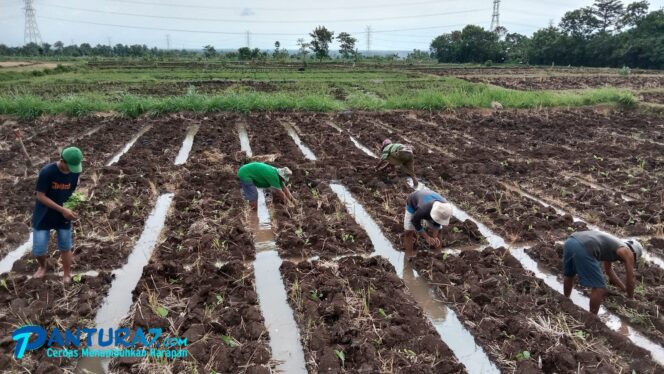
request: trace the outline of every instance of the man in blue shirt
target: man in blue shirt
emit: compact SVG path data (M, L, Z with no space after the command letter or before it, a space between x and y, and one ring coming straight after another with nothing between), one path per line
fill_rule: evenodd
M424 189L412 193L407 197L404 219L404 246L407 253L412 253L414 246L414 242L416 233L422 235L428 244L433 247L438 248L442 246L441 238L439 238L441 225L448 225L453 212L452 205L442 196L428 189ZM427 232L427 227L431 232Z
M71 221L78 217L72 210L65 208L64 204L75 191L82 168L83 155L79 148L70 147L63 150L59 161L48 165L41 169L36 184L36 203L32 218L33 236L33 254L37 259L39 266L33 277L40 278L46 274L47 269L46 254L51 230L56 230L58 247L62 259L65 283L69 283L71 276L72 250L72 232Z

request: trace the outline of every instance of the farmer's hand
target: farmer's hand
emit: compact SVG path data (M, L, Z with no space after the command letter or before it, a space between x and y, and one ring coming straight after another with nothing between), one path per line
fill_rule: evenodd
M439 239L434 237L428 236L426 238L426 242L431 246L436 248L441 244Z
M64 207L61 213L66 220L74 220L78 217L77 216L72 210L65 208Z

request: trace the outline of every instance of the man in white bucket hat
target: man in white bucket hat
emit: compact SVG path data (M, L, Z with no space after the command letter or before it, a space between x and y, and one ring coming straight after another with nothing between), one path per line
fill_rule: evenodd
M453 211L452 205L442 196L428 189L424 189L412 193L407 197L404 219L404 247L407 253L412 253L416 234L423 236L427 243L432 247L439 248L443 245L440 236L440 228L444 225L448 225Z

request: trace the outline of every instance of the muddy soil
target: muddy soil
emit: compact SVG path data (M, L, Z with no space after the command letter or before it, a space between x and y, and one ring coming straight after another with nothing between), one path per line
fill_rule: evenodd
M468 68L464 67L460 68L436 68L434 69L425 67L417 68L411 67L408 70L443 76L511 76L517 78L521 75L534 75L538 76L561 75L617 75L618 69L601 68L555 67L549 67L545 68L539 67L520 67L516 68L510 67L488 67ZM644 74L662 74L662 71L652 70L632 70L633 73Z
M458 256L445 256L422 253L412 261L415 269L437 285L437 291L454 309L479 342L504 372L545 373L565 372L614 373L629 371L654 373L661 369L649 360L647 352L633 345L623 336L610 330L597 318L577 307L569 300L552 290L531 273L524 270L518 261L503 249L496 250L489 248L482 252L464 251ZM541 358L541 368L538 367Z
M319 121L314 117L300 118L298 126L302 131L302 139L324 163L317 175L326 175L329 180L340 180L345 183L354 195L363 205L382 228L384 232L393 243L401 243L403 231L403 217L406 198L413 191L406 183L406 175L398 172L381 174L376 172L374 168L378 161L356 148L346 133L340 133L323 121ZM482 240L482 236L477 229L475 224L469 221L461 222L453 218L449 225L442 229L443 246L463 246L479 244ZM418 248L427 247L423 240L418 240ZM365 146L370 147L374 142L364 142ZM416 173L420 174L416 165ZM336 120L337 124L342 121Z
M646 250L660 257L664 257L664 238L651 238L648 242L647 247L646 245Z
M294 311L300 332L309 372L391 372L414 373L457 373L466 371L442 341L395 273L395 269L386 260L379 257L367 259L359 257L350 257L341 260L336 264L319 261L296 264L285 262L281 267L289 296L289 302ZM344 361L339 360L339 353L343 353Z
M664 87L664 76L621 76L617 75L611 76L574 76L550 76L528 77L466 77L465 80L475 83L486 83L511 89L524 90L559 90L580 89L606 87L615 87L637 89L642 89L659 88Z
M20 171L24 164L20 165L15 164L21 159L10 159L11 164L4 164L7 171L4 175L8 177L12 173L22 174L0 179L0 192L4 191L11 192L12 199L8 201L5 213L5 219L0 225L0 257L4 255L26 241L30 232L30 221L35 199L34 190L38 168L31 168L27 175ZM123 124L127 131L117 131L117 128L103 120L102 128L92 135L75 140L73 138L61 137L56 141L63 146L76 145L84 151L85 158L84 163L85 170L79 181L79 191L85 195L99 179L102 167L111 157L133 134L137 127L134 123ZM39 153L30 139L31 148L35 150L34 155L42 155L44 163L56 161L58 157L57 146L52 144L44 147L45 152ZM73 124L77 127L89 129L94 127L94 119L73 120ZM69 134L78 132L71 129L58 130L56 134ZM44 135L45 130L29 135L34 139L38 139ZM46 127L61 126L55 121L49 121ZM35 128L41 128L38 120Z
M72 328L73 332L77 328L94 327L94 318L104 296L110 287L112 277L109 272L102 272L97 276L84 276L64 287L61 278L49 275L43 279L29 279L23 275L2 276L3 287L0 287L0 333L4 337L0 343L0 371L5 372L55 373L73 369L76 363L74 359L58 358L46 358L46 349L28 353L20 360L14 360L14 343L10 335L19 325L32 324L43 327L49 331L54 328Z
M640 101L651 103L664 104L664 92L641 92L638 96Z
M76 210L79 214L79 218L74 224L74 247L75 261L74 270L111 270L119 267L124 263L136 240L143 230L144 223L160 193L164 191L172 191L174 187L180 183L182 176L174 170L173 162L184 137L185 128L181 129L179 124L180 119L172 117L161 121L160 125L142 136L120 160L116 166L104 167L99 171L91 170L86 172L92 175L87 186L82 183L81 188L88 189L87 200L79 205ZM24 273L29 273L35 270L34 260L29 253L14 264L13 271ZM50 255L48 260L50 269L58 269L59 254L55 247L55 241L52 241ZM98 154L92 157L96 163L105 162Z
M255 259L255 252L251 245L252 237L247 229L245 220L236 218L243 216L247 206L242 199L236 173L241 163L235 156L240 149L238 136L235 130L235 116L231 115L204 119L197 135L188 162L183 166L182 177L184 183L180 185L174 199L174 209L167 222L166 239L159 252L164 256L174 258L187 254L192 254L185 259L187 264L236 260L248 261Z
M267 115L245 117L254 154L274 154L278 156L273 164L278 167L288 166L294 173L289 183L289 187L297 201L292 207L287 207L280 203L274 194L271 199L276 209L276 230L279 253L281 257L309 257L313 256L332 257L340 255L370 253L372 249L369 239L363 229L353 220L337 197L330 189L327 181L317 178L317 162L307 161L283 126L281 120Z
M143 276L134 292L135 301L125 324L131 328L162 328L165 333L187 339L188 358L169 360L164 363L138 358L113 359L111 363L112 373L150 373L168 367L172 372L271 373L270 352L267 335L254 287L254 277L251 270L240 262L234 261L217 268L210 263L202 263L189 271L182 268L182 262L164 257L152 261L144 270Z
M603 305L613 312L631 323L634 327L660 344L664 343L664 316L659 309L664 305L664 288L662 284L664 280L664 270L654 265L644 262L639 264L635 270L636 284L634 299L629 299L623 291L612 285L605 276L608 292ZM555 274L562 276L562 265L563 247L559 244L554 245L542 243L525 251ZM624 284L625 276L624 266L620 263L615 263L612 267ZM577 283L577 287L587 294L588 290L584 289Z
M186 166L188 170L174 200L174 208L166 223L163 242L157 248L134 293L134 303L126 325L132 327L161 327L174 336L187 337L189 357L183 360L168 361L167 366L174 372L211 371L229 373L270 373L273 369L268 341L269 337L258 305L253 272L244 262L253 259L255 255L251 235L246 226L248 210L241 198L234 175L240 162L233 157L239 150L238 136L234 126L237 119L235 115L220 115L213 118L203 118L189 159ZM156 369L155 363L141 360L120 359L111 361L112 372L127 373L149 373ZM157 312L159 307L165 308L169 313L163 318Z

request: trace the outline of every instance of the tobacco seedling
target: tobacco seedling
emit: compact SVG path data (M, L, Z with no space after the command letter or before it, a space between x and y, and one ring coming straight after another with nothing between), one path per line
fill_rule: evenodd
M589 335L589 334L581 330L576 330L574 333L575 336L583 340L586 340Z
M226 345L227 345L230 347L235 347L239 345L239 343L236 339L229 335L224 335L223 334L222 339Z
M157 306L156 311L155 309L156 314L163 318L164 318L168 315L168 311L165 307L161 306Z
M354 243L355 242L354 237L353 235L348 233L344 233L342 236L342 240L345 242L350 241L352 243Z
M77 274L72 277L73 282L80 283L82 279L82 275L81 274Z
M463 231L463 230L455 226L455 227L452 228L452 232L455 233L462 233Z
M403 349L402 352L403 353L409 358L414 358L418 355L415 352L409 349Z
M311 292L310 290L310 295L309 295L311 300L316 301L320 301L322 296L323 296L321 292L320 295L317 290L312 290Z
M340 360L342 364L342 367L345 368L345 354L343 351L339 350L335 350L335 353Z
M391 319L391 315L388 315L383 308L379 308L378 311L378 312L381 316L382 317L386 319Z
M643 276L640 283L635 289L634 292L642 296L645 296L645 286Z
M531 357L531 353L528 351L524 351L522 352L521 352L516 355L516 359L519 361L529 360Z
M81 203L85 201L85 197L83 195L78 192L74 192L69 198L63 205L64 208L72 210L76 209Z
M0 286L4 287L5 289L9 290L8 287L7 283L5 279L1 279L0 282Z
M223 295L219 294L214 295L216 296L216 304L217 306L223 303L224 301Z

